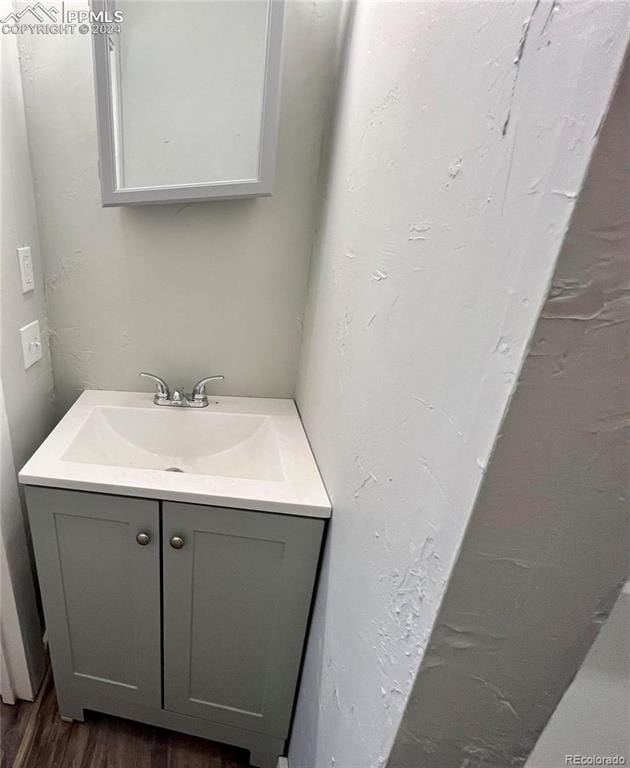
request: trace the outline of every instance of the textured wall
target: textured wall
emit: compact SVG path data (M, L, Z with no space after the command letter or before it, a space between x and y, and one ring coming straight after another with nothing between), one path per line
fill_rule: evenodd
M314 253L298 404L334 506L289 754L291 768L365 768L384 765L422 657L509 398L547 290L627 41L627 6L611 3L548 3L531 1L512 3L359 3L348 51L320 237ZM479 697L493 696L480 685ZM477 585L481 594L492 585Z
M526 763L526 768L545 768L566 763L565 754L624 756L626 765L630 764L630 741L628 737L628 727L630 719L630 583L623 589L609 617L599 633L578 673L561 700Z
M136 378L140 369L161 373L174 385L190 385L203 374L223 373L226 379L217 392L263 396L293 395L316 203L321 135L329 114L329 97L333 79L339 7L338 3L287 2L278 161L274 196L266 199L104 210L100 206L90 36L35 36L22 39L25 100L39 208L56 383L62 408L68 405L82 388L142 389L149 386Z
M15 36L3 36L2 55L2 193L1 197L2 241L0 284L0 300L1 368L9 424L12 434L15 462L20 466L28 459L52 423L53 387L50 357L47 344L47 323L42 272L42 257L38 232L35 200L26 131L23 100L17 49ZM25 372L19 328L34 320L39 320L44 346L44 359ZM35 279L35 290L26 294L22 292L16 248L27 244L31 246ZM2 7L12 7L9 2Z
M453 768L503 768L524 763L536 739L580 665L628 575L630 455L630 206L630 72L627 68L603 128L519 381L491 460L451 580L400 727L388 768ZM553 765L562 765L564 752ZM625 715L609 711L606 717ZM567 751L579 752L577 743Z
M47 328L41 260L30 159L28 150L17 45L14 36L2 35L0 41L1 67L1 175L0 330L0 372L4 397L0 410L6 409L6 420L2 413L2 437L0 447L0 515L2 531L21 629L10 633L14 644L21 630L24 634L24 645L31 681L37 686L44 671L45 657L25 528L26 515L21 508L15 473L29 457L47 433L53 421L53 381L47 343ZM44 348L44 358L26 371L24 369L19 327L39 318ZM35 291L22 295L16 247L31 245L35 280ZM18 696L31 696L32 690L20 678L16 682ZM1 0L0 17L4 17L11 9L10 1Z

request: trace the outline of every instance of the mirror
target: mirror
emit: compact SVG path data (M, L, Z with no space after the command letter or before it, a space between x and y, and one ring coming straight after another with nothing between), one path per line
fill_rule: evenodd
M92 2L92 8L104 10L112 18L122 18L117 29L93 35L102 200L105 206L135 204L179 202L271 195L277 133L283 0L181 0L176 3L153 0L117 0L113 2Z

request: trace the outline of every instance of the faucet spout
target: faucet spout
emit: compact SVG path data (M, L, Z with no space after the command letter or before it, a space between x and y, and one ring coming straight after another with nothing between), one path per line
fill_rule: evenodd
M169 404L173 406L185 407L191 404L190 400L183 389L175 388L172 393Z

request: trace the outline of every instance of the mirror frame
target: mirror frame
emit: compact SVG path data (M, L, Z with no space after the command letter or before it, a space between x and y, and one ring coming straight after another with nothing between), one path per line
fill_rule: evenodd
M268 196L272 194L275 165L279 116L284 0L268 0L267 49L264 84L258 176L254 179L218 181L214 182L157 186L116 188L115 126L113 112L113 97L107 34L92 34L93 60L99 156L99 171L102 203L103 207L130 205L180 203ZM90 0L91 11L112 13L115 9L115 0Z

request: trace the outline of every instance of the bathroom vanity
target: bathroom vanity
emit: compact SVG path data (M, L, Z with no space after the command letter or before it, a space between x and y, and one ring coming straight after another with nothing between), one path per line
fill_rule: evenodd
M85 392L20 473L26 494L60 713L66 719L82 720L86 708L245 747L254 766L275 768L288 734L326 520L331 508L292 400L213 398L204 410L157 408L148 393Z

